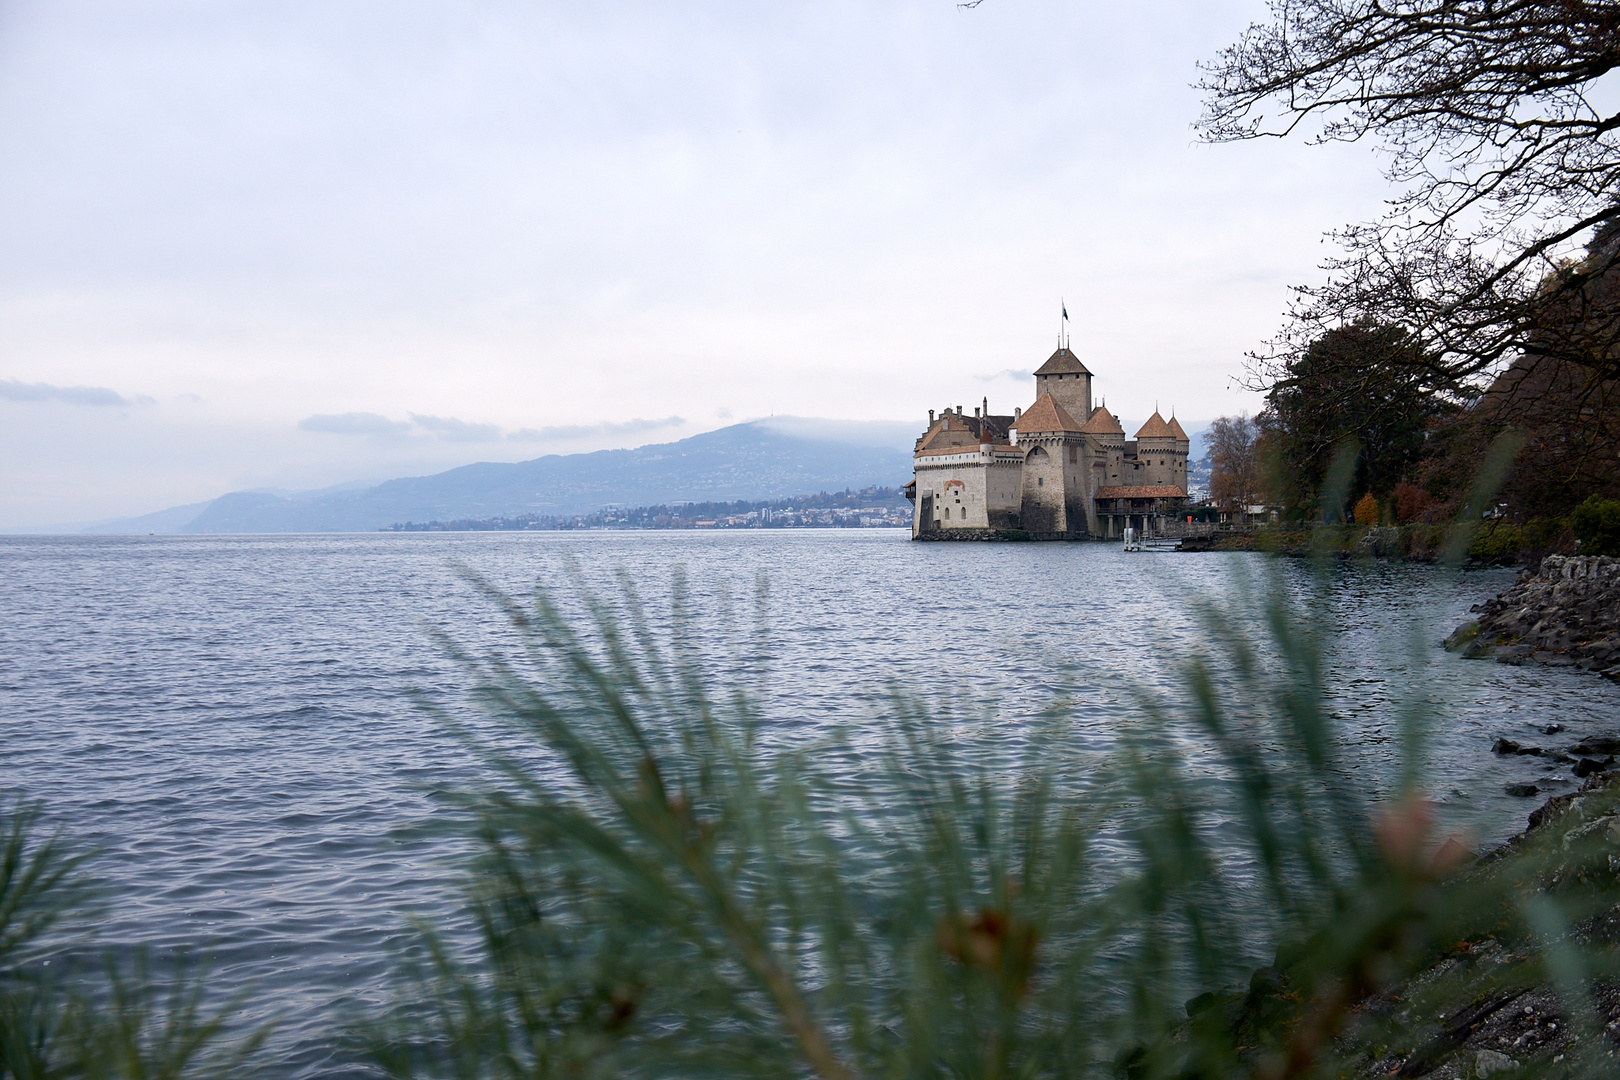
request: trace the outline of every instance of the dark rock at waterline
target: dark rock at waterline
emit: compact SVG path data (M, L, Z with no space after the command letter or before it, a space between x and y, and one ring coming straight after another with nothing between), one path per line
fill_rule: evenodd
M1601 556L1554 556L1544 559L1537 573L1526 572L1515 584L1496 597L1474 607L1479 617L1461 626L1444 641L1447 648L1472 657L1487 657L1510 663L1534 662L1550 666L1576 666L1620 680L1620 558Z
M1518 783L1507 785L1504 790L1509 796L1526 798L1536 796L1541 791L1537 785L1529 783Z
M1620 737L1614 736L1590 736L1578 742L1569 748L1570 753L1583 756L1604 756L1620 753Z
M1550 735L1556 734L1565 730L1565 726L1558 723L1553 723L1545 726L1541 729L1543 734Z
M1601 760L1593 758L1582 758L1577 761L1573 769L1573 773L1576 778L1583 778L1603 771L1614 763L1614 758L1611 756Z
M1498 737L1493 745L1492 752L1501 755L1543 756L1544 752L1542 748L1522 745L1504 737Z
M1492 746L1493 752L1499 755L1514 755L1543 757L1554 761L1569 762L1575 759L1560 752L1534 746L1524 745L1503 737L1499 737Z

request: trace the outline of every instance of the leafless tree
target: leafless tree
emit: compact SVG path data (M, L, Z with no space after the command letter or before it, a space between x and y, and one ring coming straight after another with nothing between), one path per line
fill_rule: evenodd
M1244 412L1236 416L1220 417L1213 421L1209 434L1210 496L1212 502L1226 510L1263 502L1261 470L1256 443L1259 432L1257 423Z
M1580 367L1594 388L1620 371L1620 245L1611 241L1620 231L1620 119L1613 92L1593 85L1620 63L1620 3L1615 0L1271 0L1269 21L1252 25L1239 41L1203 67L1201 136L1214 143L1303 134L1314 142L1371 141L1386 151L1393 194L1385 217L1335 232L1341 253L1326 264L1327 282L1298 288L1283 332L1250 359L1248 383L1269 390L1288 363L1328 329L1363 320L1406 327L1414 336L1412 359L1440 392L1477 392L1523 356Z

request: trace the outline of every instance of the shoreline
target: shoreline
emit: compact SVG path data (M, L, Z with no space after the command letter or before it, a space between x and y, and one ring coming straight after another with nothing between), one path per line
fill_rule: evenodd
M1298 557L1374 558L1426 563L1443 561L1460 538L1458 525L1415 523L1396 526L1315 525L1303 526L1263 525L1251 531L1216 532L1209 550L1222 551L1256 551ZM1529 566L1541 562L1553 538L1523 527L1494 521L1486 523L1472 533L1464 556L1467 566Z

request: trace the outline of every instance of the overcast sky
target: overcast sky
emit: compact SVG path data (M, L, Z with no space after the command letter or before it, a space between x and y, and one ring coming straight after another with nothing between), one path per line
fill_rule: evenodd
M1155 405L1196 422L1257 404L1230 385L1245 352L1276 330L1290 284L1316 279L1323 230L1376 214L1384 189L1369 149L1281 143L1212 147L1194 142L1196 68L1264 12L1256 2L987 1L968 11L947 0L804 4L454 3L7 2L0 0L0 528L117 517L255 487L297 489L672 438L768 414L923 421L927 408L988 397L996 412L1031 402L1031 372L1055 347L1060 297L1068 303L1074 348L1095 372L1097 391L1134 431Z

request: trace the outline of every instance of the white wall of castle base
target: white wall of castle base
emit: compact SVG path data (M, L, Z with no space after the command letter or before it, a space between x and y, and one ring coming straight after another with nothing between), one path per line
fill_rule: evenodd
M980 529L1000 527L1006 514L1017 513L1019 502L1021 461L1016 458L974 455L978 459L929 463L923 458L915 465L914 476L917 484L913 536L929 530ZM933 515L931 524L924 516L930 511Z

